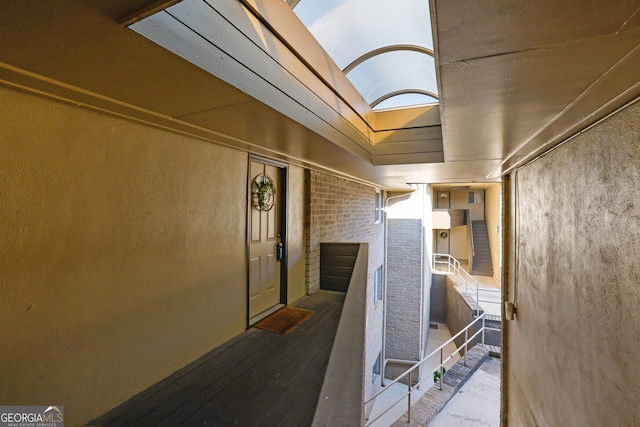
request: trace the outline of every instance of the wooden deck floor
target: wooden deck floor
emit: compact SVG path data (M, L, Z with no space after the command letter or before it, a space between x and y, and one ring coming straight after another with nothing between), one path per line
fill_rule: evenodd
M252 426L310 426L312 421L343 304L345 294L335 292L322 291L299 302L296 306L315 311L314 315L292 332L284 335L252 328L105 414L89 424L93 426Z

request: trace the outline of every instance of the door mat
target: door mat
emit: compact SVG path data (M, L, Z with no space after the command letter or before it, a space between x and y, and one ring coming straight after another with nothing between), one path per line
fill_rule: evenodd
M283 308L255 324L254 326L261 329L283 334L288 334L314 314L313 311L290 307L283 307Z

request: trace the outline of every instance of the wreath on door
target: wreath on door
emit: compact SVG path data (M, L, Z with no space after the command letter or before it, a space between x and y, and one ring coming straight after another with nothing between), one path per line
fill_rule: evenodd
M252 196L253 206L262 211L268 211L273 208L275 201L275 184L272 178L263 173L259 175L253 180L252 187Z

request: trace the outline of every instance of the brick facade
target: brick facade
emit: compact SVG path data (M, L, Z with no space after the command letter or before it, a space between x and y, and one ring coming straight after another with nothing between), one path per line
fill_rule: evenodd
M369 271L370 275L383 263L383 243L384 227L382 223L375 224L375 189L366 185L307 169L307 206L305 230L306 252L306 289L309 294L313 294L319 289L320 277L320 243L327 242L353 242L369 244Z
M430 186L418 185L413 193L390 200L387 212L387 275L386 288L387 296L386 359L421 360L429 332L431 276L430 261L432 235L431 216L432 207ZM391 378L405 371L408 366L389 364L386 373Z
M305 226L306 264L306 293L313 294L319 290L320 282L320 243L331 242L344 242L367 243L369 250L366 307L365 370L365 396L369 396L379 388L380 380L372 375L373 367L382 347L382 335L383 305L381 300L374 304L374 271L383 264L384 254L384 223L375 223L375 205L376 191L373 187L311 170L306 170L306 188L307 206Z

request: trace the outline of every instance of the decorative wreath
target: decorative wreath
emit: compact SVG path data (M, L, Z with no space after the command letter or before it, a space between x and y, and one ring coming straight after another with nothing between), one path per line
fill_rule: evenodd
M259 175L253 180L252 187L253 205L259 210L264 211L268 211L273 208L275 200L275 184L272 178L263 173Z
M448 234L445 230L441 230L440 233L439 232L441 238L447 238L448 236Z

